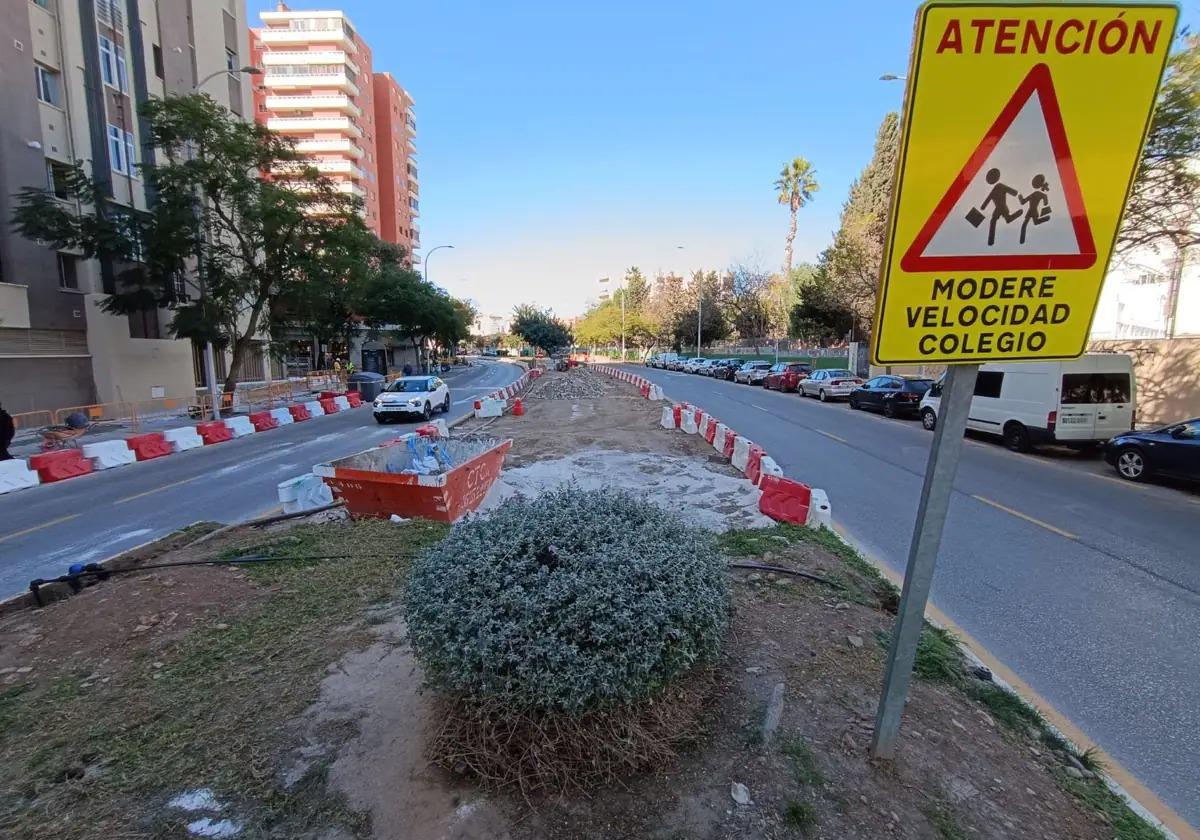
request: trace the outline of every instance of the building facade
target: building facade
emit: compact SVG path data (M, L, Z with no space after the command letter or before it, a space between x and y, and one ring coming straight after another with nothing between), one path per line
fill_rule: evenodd
M380 238L414 250L414 220L418 210L416 197L415 130L411 96L386 73L373 72L371 50L342 11L294 11L281 2L274 11L260 13L263 26L249 32L251 62L265 70L255 94L254 109L257 119L272 130L296 139L296 150L306 156L341 191L361 198L366 225Z
M0 401L13 413L103 402L128 402L195 395L194 347L167 335L170 312L163 310L126 317L106 314L99 306L113 287L113 267L66 252L57 253L22 237L8 225L14 194L27 187L61 193L64 174L76 162L98 181L111 204L145 209L147 201L140 165L153 165L155 151L143 142L148 132L137 106L150 97L191 93L200 82L203 90L236 114L250 114L250 81L235 71L244 65L244 0L8 0L0 25L0 108L6 117L0 125L0 241Z

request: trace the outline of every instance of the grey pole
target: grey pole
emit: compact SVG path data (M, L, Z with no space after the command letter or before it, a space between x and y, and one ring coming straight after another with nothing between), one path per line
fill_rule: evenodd
M907 563L898 613L893 629L871 747L872 757L888 759L893 758L917 648L921 632L934 569L940 546L955 474L962 449L966 422L974 391L979 365L949 365L944 381L934 438L931 448Z
M626 363L626 353L625 322L626 318L625 313L625 293L624 284L622 281L621 296L621 362Z
M428 271L429 260L433 253L440 249L454 249L455 246L451 244L445 244L433 247L425 254L424 263L424 278L426 282L430 282ZM425 358L424 369L426 375L432 375L431 368L431 361L427 350L425 352ZM417 360L420 365L420 353Z
M697 335L696 356L699 357L701 353L702 309L703 288L703 277L699 285L698 308Z

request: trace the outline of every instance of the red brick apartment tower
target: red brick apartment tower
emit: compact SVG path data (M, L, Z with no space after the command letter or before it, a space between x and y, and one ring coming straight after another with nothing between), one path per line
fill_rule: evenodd
M378 177L381 238L406 247L411 254L420 249L419 228L416 220L419 215L419 187L415 142L416 126L411 95L389 74L376 72L373 76L377 148L379 159Z

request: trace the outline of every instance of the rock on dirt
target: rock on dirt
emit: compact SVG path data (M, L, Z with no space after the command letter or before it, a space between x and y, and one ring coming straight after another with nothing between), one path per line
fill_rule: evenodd
M737 805L742 806L747 806L752 802L748 788L744 784L737 782L732 782L730 790L730 796Z

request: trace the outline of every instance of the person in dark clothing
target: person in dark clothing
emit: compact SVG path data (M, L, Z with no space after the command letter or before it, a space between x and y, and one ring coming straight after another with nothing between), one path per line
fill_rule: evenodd
M405 364L403 367L403 376L407 377L412 375L413 371L411 364Z
M15 435L15 423L11 415L0 405L0 461L5 460L9 460L13 458L8 449Z

